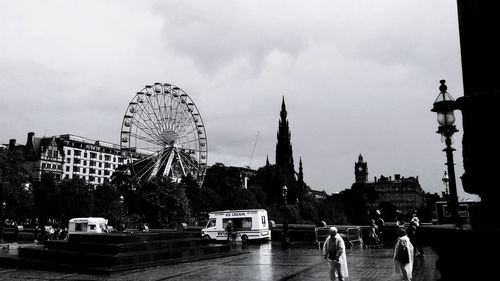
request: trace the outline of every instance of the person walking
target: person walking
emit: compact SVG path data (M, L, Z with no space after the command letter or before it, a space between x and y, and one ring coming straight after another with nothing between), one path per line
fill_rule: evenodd
M381 212L380 210L376 210L376 215L375 222L378 228L378 232L377 234L380 240L382 241L383 239L383 230L385 222L384 221L382 218Z
M377 233L378 231L378 227L375 222L372 218L369 230L368 239L368 247L371 248L379 248L381 245L379 237Z
M343 281L345 277L348 277L348 272L346 256L345 249L345 244L342 238L338 233L337 227L330 227L329 231L329 235L326 239L323 245L323 254L324 258L328 260L330 267L330 280L336 280L336 277L338 277L339 281Z
M420 232L419 228L420 226L420 222L416 214L413 214L413 216L409 224L409 226L407 232L410 240L412 244L416 249L415 254L420 257L424 255L424 252L421 239L422 238Z
M228 242L231 241L232 238L233 228L232 220L228 220L226 226L227 238Z
M407 281L411 281L412 279L413 258L414 250L413 246L410 241L406 234L406 230L402 227L398 229L398 238L395 246L394 253L394 275L402 277L402 280Z

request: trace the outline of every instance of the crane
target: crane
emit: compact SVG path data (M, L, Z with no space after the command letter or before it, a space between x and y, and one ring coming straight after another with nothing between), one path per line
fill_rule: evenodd
M257 134L254 145L252 151L250 159L248 166L249 169L251 167L251 163L254 155L255 150L258 140L260 133L260 131L258 131Z

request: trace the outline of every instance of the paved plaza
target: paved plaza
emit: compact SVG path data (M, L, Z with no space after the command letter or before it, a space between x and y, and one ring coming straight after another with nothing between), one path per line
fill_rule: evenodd
M226 257L172 265L160 266L108 275L91 275L79 273L9 268L3 267L0 263L0 280L115 280L119 281L128 280L194 280L198 281L209 280L329 280L329 267L318 248L311 245L294 245L288 250L282 250L280 242L274 241L249 246L245 249L241 249L241 244L233 245L231 252L235 254ZM346 280L357 281L384 281L401 280L393 276L392 245L382 249L365 249L355 246L347 251L349 276ZM437 272L435 268L436 256L430 249L426 248L426 254L422 257L415 257L413 281L437 280ZM10 254L7 250L2 250L2 256L15 253L11 248Z

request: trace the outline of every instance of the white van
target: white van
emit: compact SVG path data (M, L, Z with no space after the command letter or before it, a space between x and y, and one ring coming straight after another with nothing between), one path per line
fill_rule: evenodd
M251 209L247 210L229 210L213 212L209 213L209 219L207 223L206 228L202 229L202 237L211 240L228 240L228 234L226 230L227 221L231 220L233 225L233 231L236 235L236 240L243 241L258 239L271 239L271 232L269 229L267 211L263 209Z
M108 220L101 217L90 217L86 218L74 218L69 220L68 234L77 233L87 232L100 233L108 232Z

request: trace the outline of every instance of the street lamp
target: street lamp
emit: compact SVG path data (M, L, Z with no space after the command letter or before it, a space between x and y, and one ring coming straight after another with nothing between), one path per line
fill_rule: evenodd
M453 157L453 152L455 149L451 147L453 134L458 131L454 123L455 121L454 110L457 109L455 100L453 98L447 91L447 87L445 84L446 80L440 80L440 85L439 89L440 91L433 105L431 111L437 113L437 121L439 125L437 133L441 134L441 140L445 142L446 148L442 150L446 152L448 176L449 190L450 195L448 200L449 210L450 210L452 223L458 223L459 218L458 213L458 200L457 193Z
M284 205L283 211L284 213L283 229L282 238L282 248L284 249L288 249L289 247L288 229L287 212L287 194L288 190L285 184L282 188L282 193Z
M4 217L5 213L6 203L7 202L3 201L1 208L0 226L0 243L4 243L4 225L5 219Z

